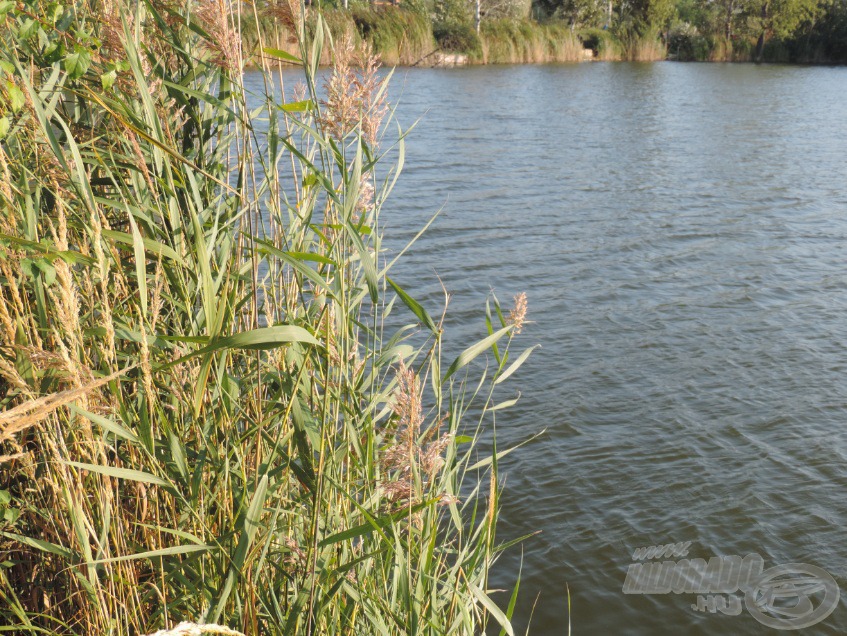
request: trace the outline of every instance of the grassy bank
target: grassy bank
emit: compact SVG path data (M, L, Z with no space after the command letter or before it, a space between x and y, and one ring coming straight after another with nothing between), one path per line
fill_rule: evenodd
M505 313L492 297L477 343L464 343L457 358L442 358L441 308L418 304L392 276L395 256L384 253L381 218L400 166L383 164L383 147L406 142L382 136L389 112L372 57L359 58L319 17L308 27L292 8L284 15L297 38L304 84L293 92L264 65L266 93L248 107L242 80L244 56L235 26L249 19L208 0L188 15L182 3L79 0L74 6L0 3L0 515L0 624L17 634L143 635L185 621L220 624L247 634L478 634L499 623L508 630L509 595L490 596L487 573L503 547L496 538L500 481L497 456L480 452L481 431L504 411L491 400L527 356L510 357L509 349L527 314L524 295ZM315 68L331 49L333 68L322 91L315 84ZM276 50L268 55L298 65L294 57Z

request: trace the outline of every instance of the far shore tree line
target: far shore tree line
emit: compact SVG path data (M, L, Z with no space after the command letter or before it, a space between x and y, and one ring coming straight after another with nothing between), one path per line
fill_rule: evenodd
M429 40L442 50L469 53L475 61L498 62L542 61L575 54L572 47L562 47L544 40L568 38L592 50L599 59L670 59L708 61L751 61L817 63L847 63L847 0L385 0L314 0L311 5L352 20L359 35L387 53L388 60L406 64L407 58L393 48L409 46L414 30L419 41L417 48L424 51ZM548 50L557 51L563 55L532 55L539 43ZM506 50L505 55L494 55L497 50ZM281 0L265 0L276 4Z

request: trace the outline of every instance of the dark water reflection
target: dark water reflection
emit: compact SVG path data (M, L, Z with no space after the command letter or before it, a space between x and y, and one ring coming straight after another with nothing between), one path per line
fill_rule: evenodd
M695 595L624 595L621 590L634 547L691 540L690 557L760 553L768 566L797 562L822 566L847 592L847 378L847 69L716 65L600 64L397 71L392 91L403 125L423 117L408 141L407 169L384 213L397 246L443 205L442 215L396 273L396 278L433 309L442 301L439 276L453 296L449 339L462 344L484 335L483 300L492 287L506 304L515 292L528 292L532 323L517 344L543 344L512 382L523 394L520 404L497 419L499 444L514 443L544 428L547 434L504 461L508 489L503 499L501 539L542 530L500 560L493 586L510 586L523 558L522 596L515 625L523 632L537 595L533 634L567 634L566 583L570 590L574 634L757 634L771 632L744 611L738 616L694 612ZM828 619L802 633L847 633L847 612L842 603Z

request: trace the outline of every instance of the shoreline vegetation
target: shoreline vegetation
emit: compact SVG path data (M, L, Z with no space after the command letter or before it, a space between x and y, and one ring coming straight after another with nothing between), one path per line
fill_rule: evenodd
M220 0L79 0L70 4L1 0L0 5L0 625L17 634L105 635L176 634L514 634L510 621L518 592L490 590L487 577L499 554L517 542L501 543L496 535L501 481L494 423L517 401L507 383L533 351L512 354L527 314L526 296L518 293L510 312L492 295L480 312L478 341L447 346L442 327L448 304L418 303L394 277L398 255L383 248L383 215L391 212L390 194L402 168L407 132L398 132L375 58L312 14L308 26L298 4L277 11L297 43L294 53L268 50L260 69L266 90L248 103L244 83L245 54L237 27L257 18L252 6ZM282 63L300 65L302 82L283 87ZM322 58L333 63L322 86L315 75Z
M389 66L431 66L465 64L490 64L600 61L685 61L847 64L847 5L839 0L725 0L714 2L699 0L536 0L532 3L522 0L409 0L400 4L351 3L347 8L326 2L319 10L335 38L348 38L360 45L366 44ZM261 53L258 32L265 47L295 53L294 39L280 18L280 0L267 2L258 22L247 23L242 30L246 49L258 60ZM312 23L312 8L307 8L307 25ZM326 55L321 63L331 63Z

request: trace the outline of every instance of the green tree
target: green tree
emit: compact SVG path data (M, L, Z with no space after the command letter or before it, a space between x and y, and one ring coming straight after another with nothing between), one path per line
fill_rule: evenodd
M600 27L605 24L608 8L608 0L537 0L534 6L542 15L567 22L573 30L589 27Z
M623 30L631 32L640 36L653 32L666 30L670 25L672 20L676 14L676 7L675 0L623 0L619 6L620 25Z
M784 39L795 35L796 31L805 25L811 25L821 12L821 5L819 0L751 0L749 7L749 12L751 19L751 24L758 34L758 38L755 55L757 61L761 61L765 43L772 38Z

